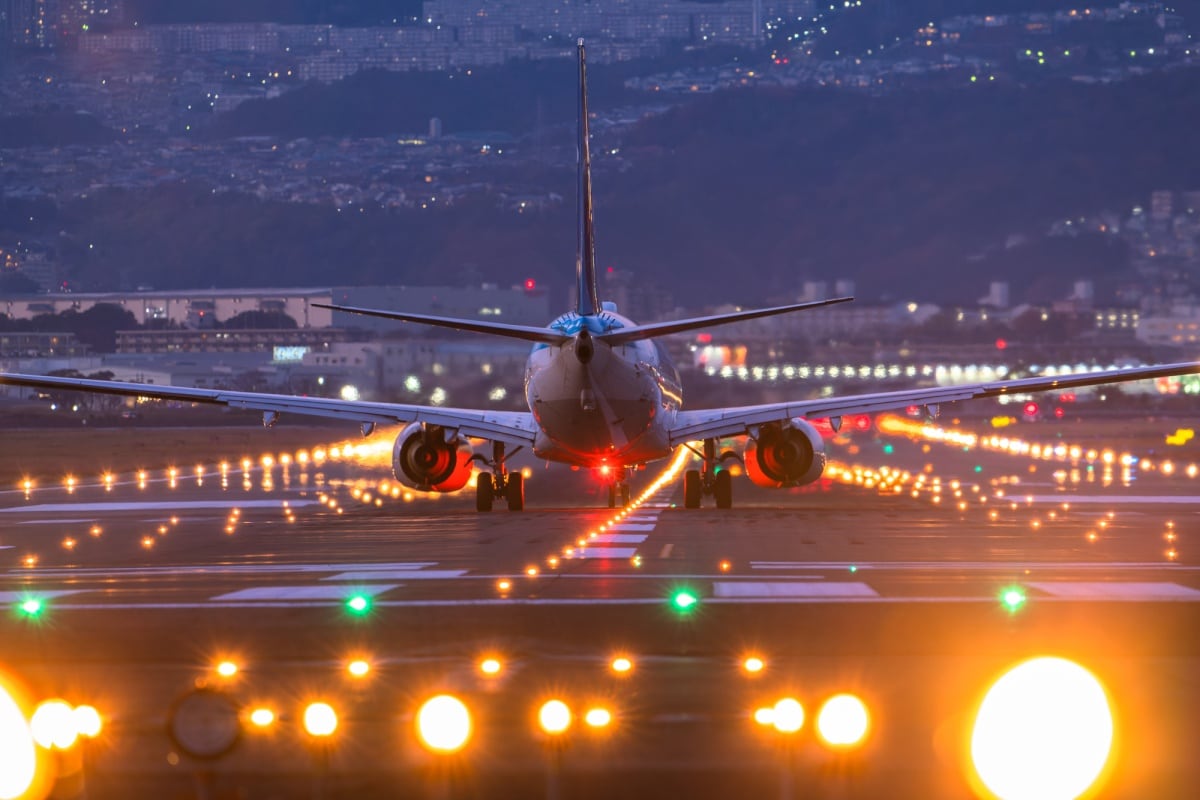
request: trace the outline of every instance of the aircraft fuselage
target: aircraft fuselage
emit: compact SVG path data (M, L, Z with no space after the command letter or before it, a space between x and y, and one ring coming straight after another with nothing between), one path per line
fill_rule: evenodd
M631 466L666 457L670 452L669 431L683 400L678 372L661 346L649 339L614 347L580 333L596 334L633 325L631 321L609 310L589 317L569 312L555 320L550 327L576 337L560 346L538 344L532 350L525 370L525 388L528 405L539 428L533 448L537 457L588 467L607 465L614 467Z

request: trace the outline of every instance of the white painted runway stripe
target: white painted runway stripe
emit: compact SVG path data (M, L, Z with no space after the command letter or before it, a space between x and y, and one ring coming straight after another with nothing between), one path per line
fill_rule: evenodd
M393 563L363 564L344 563L328 564L272 564L163 566L159 567L38 569L36 573L39 578L130 577L152 577L161 575L180 576L206 576L230 574L294 574L329 572L344 572L350 570L375 572L394 570L418 570L437 565L437 562L397 562ZM29 570L10 570L7 574L14 577L29 578Z
M1048 581L1028 583L1030 587L1059 598L1078 600L1115 600L1132 601L1180 600L1200 601L1200 590L1168 582L1136 582L1108 581L1090 582Z
M459 569L450 570L371 570L351 571L321 578L322 581L358 581L381 580L442 580L463 577L469 570Z
M637 544L645 541L648 537L644 534L603 533L587 539L589 544Z
M636 552L636 548L630 547L585 547L576 549L573 558L586 559L624 559L631 558Z
M868 596L750 597L718 597L702 598L701 603L720 605L730 604L745 605L773 604L814 605L831 603L848 604L929 605L996 604L994 596ZM499 606L662 606L662 597L647 598L530 598L423 600L380 600L372 603L374 608L482 607ZM111 603L107 604L55 603L55 610L62 611L207 610L211 611L242 608L251 609L329 608L340 604L340 598L337 603L330 601L222 601L167 603ZM1036 598L1037 603L1060 603L1079 602L1074 598L1048 596ZM1148 602L1142 599L1114 598L1118 601ZM1191 598L1177 598L1190 603Z
M654 530L655 524L632 524L618 523L608 526L608 530L633 532L636 531L644 531L648 532Z
M1099 495L1077 494L1056 494L1052 495L1031 495L1034 503L1055 503L1068 502L1072 505L1103 504L1123 506L1133 504L1143 504L1196 505L1200 504L1200 496L1174 495L1133 495L1115 494ZM1024 503L1031 497L1014 493L1009 499Z
M714 596L721 598L793 598L816 597L827 598L858 597L877 597L879 593L863 582L832 582L818 583L796 582L764 582L720 581L713 584Z
M832 562L810 561L778 562L751 562L751 568L761 570L847 570L853 567L858 570L909 570L954 571L964 570L975 571L1018 571L1044 569L1056 571L1111 571L1115 569L1146 569L1160 571L1200 571L1200 566L1169 564L1161 562L1102 562L1098 561L1078 562L1047 561L961 562L950 561L940 562L927 561L887 562Z
M217 596L212 598L213 602L259 600L269 601L308 600L333 600L344 601L347 597L346 586L319 585L317 586L276 586L248 588ZM354 592L372 597L399 587L400 584L354 586Z
M318 501L301 499L277 500L239 500L231 498L227 500L217 500L122 502L60 503L0 508L0 513L36 514L74 512L86 513L157 510L165 511L193 509L226 508L235 508L246 509L259 508L282 509L285 505L293 508L318 505Z
M20 602L32 598L37 598L42 600L83 593L88 590L26 590L22 591L0 591L0 604L6 604Z

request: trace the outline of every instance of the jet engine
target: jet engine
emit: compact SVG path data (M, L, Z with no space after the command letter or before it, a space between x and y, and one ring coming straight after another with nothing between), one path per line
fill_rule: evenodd
M769 488L793 487L810 483L818 479L823 472L826 462L823 441L818 431L808 422L800 418L794 418L782 423L771 423L762 427L757 437L749 440L744 453L744 460L748 476L756 485Z
M393 473L396 479L408 487L423 491L450 492L464 488L472 473L471 458L473 453L470 445L466 439L453 435L442 427L420 423L412 423L405 427L396 439L393 449Z

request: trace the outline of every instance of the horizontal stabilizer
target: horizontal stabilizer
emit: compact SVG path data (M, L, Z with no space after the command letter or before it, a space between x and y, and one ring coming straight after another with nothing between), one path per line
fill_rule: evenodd
M314 306L348 313L422 324L464 331L489 334L509 338L556 345L569 341L572 337L552 329L492 322L445 317L317 303L313 303Z
M646 339L737 322L827 306L851 301L854 297L843 297L825 300L694 318L620 328L601 334L595 337L612 346L617 346Z

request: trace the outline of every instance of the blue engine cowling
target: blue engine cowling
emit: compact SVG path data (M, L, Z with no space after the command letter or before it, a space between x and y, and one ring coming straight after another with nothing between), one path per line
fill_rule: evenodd
M756 485L771 488L782 488L804 485L817 480L823 472L826 464L823 439L815 428L803 418L794 418L783 423L773 423L762 426L757 437L749 440L744 453L744 460L748 476Z

